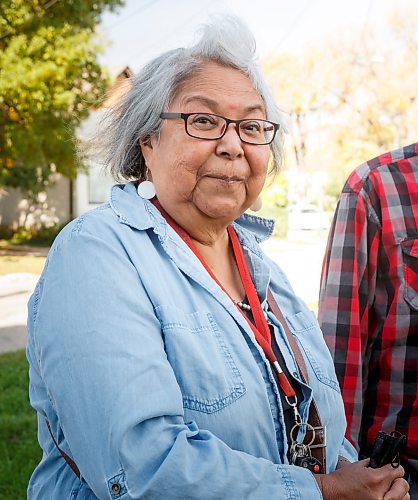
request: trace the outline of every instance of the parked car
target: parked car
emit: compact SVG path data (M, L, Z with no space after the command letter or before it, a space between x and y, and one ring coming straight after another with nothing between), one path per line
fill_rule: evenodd
M315 230L328 229L330 224L329 216L326 212L322 211L312 204L307 204L305 205L296 205L289 208L288 219L288 226L290 230Z

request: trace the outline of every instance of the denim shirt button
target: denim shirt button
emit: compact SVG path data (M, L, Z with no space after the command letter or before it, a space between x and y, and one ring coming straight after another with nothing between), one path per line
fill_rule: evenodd
M118 495L120 493L121 489L121 485L118 483L113 483L111 487L112 493L116 495Z
M294 377L298 379L299 377L299 375L297 371L294 371L293 374Z

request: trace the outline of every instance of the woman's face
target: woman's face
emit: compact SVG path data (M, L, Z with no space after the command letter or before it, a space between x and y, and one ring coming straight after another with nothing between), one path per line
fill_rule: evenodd
M197 211L212 219L228 223L240 215L254 202L261 191L265 181L270 151L269 145L254 145L243 143L240 139L233 124L230 124L224 136L218 140L207 140L193 138L186 134L183 119L163 120L159 138L154 136L148 143L141 145L143 153L154 183L158 199L167 212L174 216L180 214L192 216ZM200 112L217 114L232 119L255 118L266 119L264 103L248 78L240 71L213 63L206 63L196 76L189 79L184 83L167 111L179 113L193 113Z

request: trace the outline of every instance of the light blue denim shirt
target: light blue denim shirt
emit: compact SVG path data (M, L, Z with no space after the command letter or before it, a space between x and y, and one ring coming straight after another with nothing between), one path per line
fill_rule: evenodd
M86 214L69 224L56 239L29 305L27 356L30 364L30 400L38 415L38 438L43 451L42 460L30 478L28 499L126 499L130 498L169 499L310 499L322 498L311 472L288 464L286 456L287 443L279 394L269 365L245 319L151 203L140 198L131 184L113 186L110 202ZM306 359L310 386L303 386L302 416L306 419L313 392L327 433L327 462L329 471L335 470L338 454L355 461L355 451L344 438L345 422L343 406L332 361L313 313L295 295L287 279L278 266L263 254L258 243L272 233L273 222L245 214L234 223L262 304L266 309L266 291L270 286ZM298 377L298 370L281 325L269 312L277 341L290 372ZM75 461L83 477L79 480L57 450L47 429L46 418L60 447Z

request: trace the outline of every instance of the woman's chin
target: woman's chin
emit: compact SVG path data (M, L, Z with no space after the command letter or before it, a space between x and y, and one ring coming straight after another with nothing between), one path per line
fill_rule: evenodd
M244 211L243 204L238 202L238 200L227 200L211 199L209 203L207 200L202 200L199 202L195 203L196 208L208 217L212 219L216 219L228 221L231 220L231 221L240 216Z

